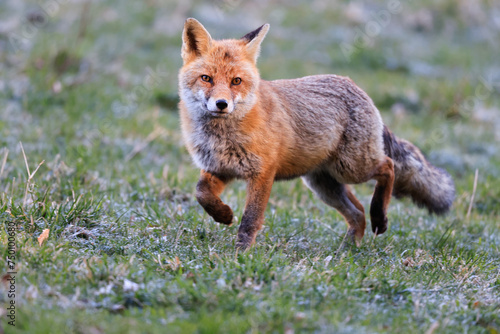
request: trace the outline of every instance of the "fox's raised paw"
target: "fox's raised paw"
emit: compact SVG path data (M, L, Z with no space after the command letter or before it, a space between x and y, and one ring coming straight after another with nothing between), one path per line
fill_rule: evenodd
M232 209L227 205L223 204L225 205L220 206L217 210L213 212L212 216L216 222L226 225L231 226L233 222L234 217Z

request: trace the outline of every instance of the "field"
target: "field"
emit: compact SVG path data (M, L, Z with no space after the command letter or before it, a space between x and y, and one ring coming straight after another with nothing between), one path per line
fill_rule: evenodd
M170 1L29 1L3 0L0 4L0 248L2 266L0 290L0 333L306 333L500 333L500 57L500 7L497 1L476 0L336 2L316 1ZM323 73L347 75L370 95L393 133L418 145L432 163L449 171L457 185L456 199L448 216L431 216L407 200L391 200L388 232L375 238L369 227L360 248L345 243L346 224L339 213L320 202L299 180L275 183L266 214L266 223L253 248L244 253L234 251L238 223L229 228L215 223L197 203L194 194L198 173L183 145L179 127L177 86L182 28L186 17L197 17L216 38L237 38L269 21L271 27L258 62L262 78L269 80ZM241 218L246 193L245 184L236 181L221 196ZM353 187L367 212L374 183ZM9 264L15 265L15 281L9 281ZM14 299L15 326L8 310ZM13 287L15 298L8 297Z

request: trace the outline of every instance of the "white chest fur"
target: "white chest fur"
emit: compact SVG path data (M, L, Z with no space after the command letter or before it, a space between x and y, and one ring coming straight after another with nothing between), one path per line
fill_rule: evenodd
M236 124L230 120L226 119L210 119L203 121L199 121L194 131L190 134L189 139L193 149L192 156L195 163L198 167L214 174L218 174L230 176L238 178L247 178L257 173L260 168L260 158L246 149L245 144L249 143L249 138L237 131Z

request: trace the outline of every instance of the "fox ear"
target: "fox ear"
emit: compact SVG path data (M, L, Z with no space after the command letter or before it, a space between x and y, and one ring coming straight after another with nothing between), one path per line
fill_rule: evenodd
M188 18L185 23L182 37L182 41L183 41L181 54L183 59L185 63L195 58L200 56L204 53L207 52L211 44L212 38L208 32L200 22L193 18Z
M242 37L241 39L247 43L247 52L250 58L256 63L258 57L260 53L261 44L267 33L270 27L269 23L264 25Z

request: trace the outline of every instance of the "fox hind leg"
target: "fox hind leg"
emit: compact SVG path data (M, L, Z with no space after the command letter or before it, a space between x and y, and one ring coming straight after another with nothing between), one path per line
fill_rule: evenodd
M340 183L326 171L322 170L309 173L303 177L305 184L324 202L328 205L338 210L344 217L349 225L348 234L352 241L354 241L359 245L364 235L366 224L364 209L362 205L353 194L347 185Z
M233 221L233 212L229 206L223 203L219 197L226 186L232 179L220 177L217 176L202 170L200 178L196 187L196 197L198 201L208 214L213 217L215 221L227 225L231 225Z
M395 177L394 172L394 164L391 158L387 157L377 168L372 178L377 181L370 207L370 213L372 228L373 232L378 235L384 233L387 229L388 222L386 214L388 205L390 201L393 189L394 181Z

